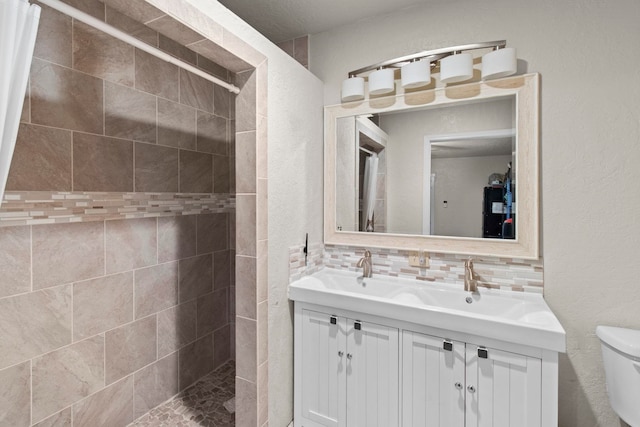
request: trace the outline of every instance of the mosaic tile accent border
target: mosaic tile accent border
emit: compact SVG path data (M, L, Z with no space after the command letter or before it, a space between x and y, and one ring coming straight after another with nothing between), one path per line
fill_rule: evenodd
M79 192L6 192L0 210L0 227L22 225L80 222L167 216L173 216L209 213L233 212L235 208L235 195L231 194L155 193Z
M324 268L324 245L321 243L309 244L307 259L305 264L304 246L299 246L291 247L289 250L289 269L290 283L303 277L304 276L312 274Z
M430 263L429 268L416 268L408 265L408 251L389 249L370 249L372 256L372 264L374 274L418 280L428 282L450 283L464 286L464 262L469 256L451 254L429 253ZM479 286L510 291L543 293L543 260L526 260L518 259L474 256L474 268ZM316 264L311 268L302 266L304 257L300 248L296 247L290 249L290 281L294 281L305 275L311 274L322 268L332 268L353 271L359 270L356 266L359 259L363 256L364 248L341 246L327 245L323 247L323 258L321 264ZM302 253L302 262L299 260Z

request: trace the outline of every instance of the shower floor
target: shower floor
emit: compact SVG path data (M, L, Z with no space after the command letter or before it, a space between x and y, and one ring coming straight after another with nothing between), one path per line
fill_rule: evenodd
M129 427L235 427L234 403L233 399L235 395L235 361L229 361L211 373L206 376L171 400L159 406L129 425Z

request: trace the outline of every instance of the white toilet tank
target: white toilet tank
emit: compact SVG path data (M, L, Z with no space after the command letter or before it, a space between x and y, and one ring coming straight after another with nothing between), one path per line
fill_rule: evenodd
M620 418L633 427L640 427L640 331L631 329L607 326L597 326L596 333L602 343L602 349L608 394L611 405Z

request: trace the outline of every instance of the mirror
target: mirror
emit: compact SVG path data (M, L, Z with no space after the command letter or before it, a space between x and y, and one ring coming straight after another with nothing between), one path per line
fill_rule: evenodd
M325 111L325 243L333 244L427 250L436 252L538 258L538 74L486 81L378 98L328 107Z

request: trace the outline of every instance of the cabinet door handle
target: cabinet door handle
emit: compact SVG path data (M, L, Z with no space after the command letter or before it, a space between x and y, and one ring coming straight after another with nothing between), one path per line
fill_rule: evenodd
M331 316L330 319L330 323L333 325L337 324L337 320L336 316Z
M354 328L357 330L361 330L361 323L358 321L357 320L354 324Z
M351 353L347 353L347 359L351 360L353 356Z
M476 390L474 386L473 385L469 385L467 388L467 389L470 393L474 393Z
M341 357L345 354L344 353L343 351L338 351L338 356Z
M461 390L463 387L461 383L460 382L456 382L455 384L455 388L459 390Z
M453 347L452 341L446 340L444 341L443 342L443 349L446 351L452 351Z
M487 359L488 357L488 351L487 349L483 347L479 347L477 350L477 354L479 358Z

